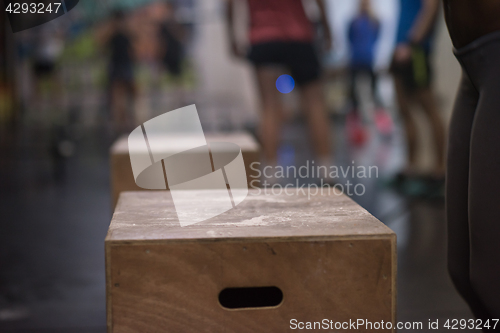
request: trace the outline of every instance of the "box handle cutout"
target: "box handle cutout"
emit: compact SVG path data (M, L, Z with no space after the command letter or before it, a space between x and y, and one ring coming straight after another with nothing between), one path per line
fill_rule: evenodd
M222 307L229 309L261 308L272 307L280 305L283 300L283 292L277 287L272 286L268 287L259 287L227 288L222 290L219 294L219 301Z

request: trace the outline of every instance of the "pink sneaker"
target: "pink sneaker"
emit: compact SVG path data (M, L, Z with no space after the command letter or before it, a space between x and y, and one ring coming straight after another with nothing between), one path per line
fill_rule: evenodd
M361 120L361 118L357 112L351 112L347 115L346 122L346 129L348 138L352 145L357 146L361 146L367 142L368 138L368 133Z

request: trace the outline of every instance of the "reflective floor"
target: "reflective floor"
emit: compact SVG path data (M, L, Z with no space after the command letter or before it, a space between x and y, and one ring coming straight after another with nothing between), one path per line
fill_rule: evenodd
M62 158L52 149L54 136L41 129L27 128L4 135L1 147L0 180L0 332L105 332L105 295L104 240L111 215L109 180L108 150L112 140L105 127L92 127L84 130L76 128L70 132L75 145L66 148L74 151L71 157ZM353 159L359 165L375 165L379 167L379 178L362 181L366 188L366 194L353 198L394 230L398 236L398 321L422 321L425 328L429 319L471 319L470 311L455 291L447 274L445 258L446 238L443 200L406 199L387 186L387 182L403 165L404 152L401 132L397 127L391 138L383 138L372 128L369 141L363 146L356 148L349 145L345 138L343 118L333 120L337 148L336 165L349 165ZM286 126L280 156L281 162L299 165L311 157L303 124L297 121Z

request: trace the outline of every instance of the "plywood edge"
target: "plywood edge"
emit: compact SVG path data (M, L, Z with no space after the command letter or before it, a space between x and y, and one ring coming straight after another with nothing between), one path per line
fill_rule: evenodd
M117 198L115 198L116 202L111 204L114 204L113 208L112 206L112 211L113 213L109 227L109 230L112 230L115 219L115 213L120 211L120 209L118 209L122 204L123 201L126 200L126 199L122 197L122 193L126 193L124 191L119 193Z
M113 235L112 237L113 231L116 229L112 228L113 221L116 213L116 209L120 203L120 200L122 199L119 198L117 203L115 207L113 207L113 213L111 221L109 227L108 225L108 230L105 239L105 243L111 240L112 240Z
M230 243L262 243L285 242L314 242L337 241L349 241L372 240L387 240L394 244L395 234L356 235L340 235L318 236L294 236L272 237L238 237L230 238L226 237L214 238L194 238L172 239L135 239L127 240L121 239L117 240L110 237L110 233L109 231L105 241L108 246L123 245L161 245L187 243L215 243L219 242Z
M105 244L111 241L113 241L112 236L113 231L112 229L108 229L105 239Z
M367 210L346 194L342 192L341 196L352 204L358 206L358 209L368 214L372 220L376 221L380 224L387 230L388 234L393 234L395 237L395 234L393 230L389 228L386 224L381 221Z
M111 333L113 330L112 306L111 279L112 281L111 274L111 248L109 242L105 242L105 265L106 269L105 272L106 278L105 276L106 284L106 314L107 332Z
M396 332L397 314L397 236L394 232L391 236L391 242L392 264L392 315L393 327L392 332Z

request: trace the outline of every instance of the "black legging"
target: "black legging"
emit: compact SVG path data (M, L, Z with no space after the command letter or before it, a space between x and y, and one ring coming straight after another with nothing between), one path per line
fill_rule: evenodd
M448 233L448 267L455 286L468 303L476 316L482 319L500 318L500 31L484 36L462 49L455 51L456 56L462 65L463 73L451 120L448 152L446 192ZM496 330L500 332L500 322Z

